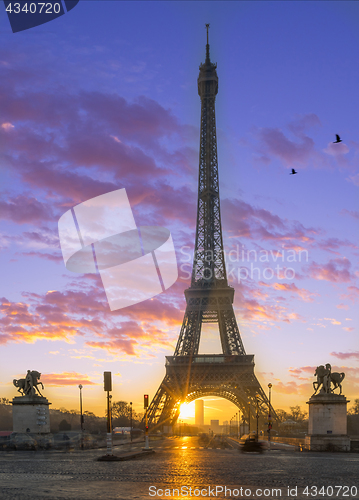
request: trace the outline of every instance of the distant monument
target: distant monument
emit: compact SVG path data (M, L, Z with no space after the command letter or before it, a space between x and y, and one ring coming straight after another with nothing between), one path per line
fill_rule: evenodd
M318 366L314 374L318 379L313 383L314 393L307 403L309 406L309 423L308 434L305 439L305 446L308 450L315 451L350 451L350 439L347 433L347 403L349 402L342 393L342 382L346 374L336 372L332 373L330 364ZM339 394L333 393L336 389L340 390Z
M13 408L13 432L17 433L44 434L50 433L50 429L49 402L41 393L38 386L41 385L42 389L45 388L40 380L41 372L27 370L25 378L13 380L14 386L18 388L18 392L22 395L13 398L12 402Z

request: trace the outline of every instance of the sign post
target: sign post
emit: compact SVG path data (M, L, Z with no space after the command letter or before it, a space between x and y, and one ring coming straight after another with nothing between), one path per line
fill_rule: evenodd
M271 448L270 433L272 426L271 407L271 392L272 384L270 383L268 384L269 392L269 401L268 420L268 449L270 450Z
M148 418L148 394L146 394L144 395L144 399L145 419L145 446L143 449L143 451L151 451L151 448L149 448L149 437Z

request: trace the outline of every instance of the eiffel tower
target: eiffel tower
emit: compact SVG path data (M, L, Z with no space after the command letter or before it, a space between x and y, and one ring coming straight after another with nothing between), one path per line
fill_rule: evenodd
M275 416L274 408L269 408L269 402L254 373L254 355L247 355L245 351L233 309L234 289L228 285L223 247L220 207L215 110L215 100L218 89L217 65L212 63L210 59L208 36L209 25L206 25L207 31L206 58L204 63L199 66L198 91L201 101L201 123L197 223L195 247L191 286L184 291L187 305L177 345L173 356L166 356L166 374L148 410L148 424L151 429L174 424L179 416L181 404L209 395L222 397L232 402L246 415L259 413L264 416L268 412ZM202 323L218 323L222 350L222 354L210 355L198 355Z

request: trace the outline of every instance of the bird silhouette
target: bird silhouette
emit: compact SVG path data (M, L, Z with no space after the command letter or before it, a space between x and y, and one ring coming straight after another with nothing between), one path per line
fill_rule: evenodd
M289 174L292 175L299 173L298 172L294 170L296 169L292 168L292 172Z
M343 141L341 140L339 135L337 133L336 135L336 141L333 141L333 143L338 143Z

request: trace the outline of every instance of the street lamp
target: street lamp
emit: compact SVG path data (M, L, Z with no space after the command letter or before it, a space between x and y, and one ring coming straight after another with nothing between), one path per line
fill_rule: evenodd
M130 441L132 444L132 402L130 402Z
M256 441L258 442L259 437L258 433L259 434L258 430L259 414L258 398L256 396L256 416L257 422L256 437Z
M80 383L79 385L80 395L80 419L81 437L81 448L83 448L83 422L84 424L82 405L82 391L83 387Z
M268 421L268 447L270 451L270 431L272 426L271 421L272 420L271 413L271 392L272 384L270 383L268 384L269 392L269 402Z

